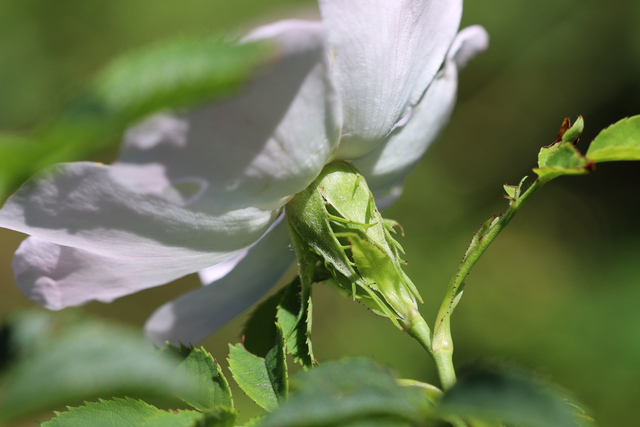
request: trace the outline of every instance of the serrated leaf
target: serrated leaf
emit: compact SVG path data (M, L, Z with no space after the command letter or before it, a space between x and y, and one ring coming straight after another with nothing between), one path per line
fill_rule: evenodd
M151 112L183 108L230 94L252 75L257 65L265 61L272 51L265 44L250 44L240 45L223 41L219 38L183 38L144 48L114 60L96 79L94 83L73 103L50 122L39 127L36 133L26 137L0 134L0 201L23 182L42 168L59 162L83 159L119 144L123 130Z
M390 425L401 425L408 421L423 421L429 413L429 404L419 391L401 387L388 370L378 367L366 360L352 360L324 364L312 370L303 373L296 378L292 386L294 390L289 399L279 410L266 416L260 426L265 427L333 426L344 425L377 425L364 423L373 419L383 419Z
M302 296L303 289L300 280L297 276L291 283L264 301L252 312L243 329L244 345L245 349L257 356L264 357L273 347L277 339L276 322L282 329L285 342L286 351L294 357L294 361L299 362L306 369L312 366L315 362L313 354L310 336L311 332L311 299L309 287Z
M53 409L62 405L76 405L88 400L126 395L137 398L147 398L160 403L174 405L183 403L175 395L187 396L197 400L199 389L190 379L176 371L178 361L165 355L154 355L145 341L138 335L127 330L92 320L67 320L70 316L45 312L29 312L19 316L8 324L12 331L11 343L15 356L10 369L2 378L0 396L0 422L8 422L39 412Z
M276 342L272 350L265 356L265 364L269 378L278 401L280 402L286 399L288 395L288 372L286 363L286 359L284 339L282 329L278 324Z
M278 407L279 401L286 399L288 392L288 384L286 360L284 349L284 340L281 327L277 326L277 336L276 343L263 359L246 350L242 344L230 345L229 360L230 369L234 379L243 391L260 406L270 412Z
M208 410L203 414L203 418L196 423L195 427L233 427L237 419L238 412L234 409L226 406L218 406Z
M144 402L128 398L122 399L117 398L112 400L104 400L94 403L87 403L83 406L70 408L65 412L57 413L56 417L49 421L41 424L42 427L163 427L188 427L195 426L197 421L204 418L203 414L197 411L188 410L174 411L164 411Z
M273 348L277 335L275 326L278 307L287 288L282 288L276 293L272 295L258 305L250 314L243 328L242 335L245 349L257 356L264 358L269 351Z
M184 375L193 378L194 383L198 384L198 388L197 399L190 399L188 395L184 398L188 403L197 409L204 411L220 406L232 408L234 407L230 388L220 366L208 352L203 348L192 348L182 345L179 348L169 344L158 352L172 354L183 359L178 368Z
M303 286L300 280L296 279L287 287L277 308L277 322L282 328L285 339L285 345L288 353L293 355L294 361L301 363L306 370L315 364L310 336L311 332L312 306L310 286Z
M586 155L590 159L597 163L611 161L640 160L640 115L620 120L602 131L598 135L591 143Z
M547 385L521 372L483 368L478 368L459 379L457 383L443 396L438 406L438 412L444 415L454 415L458 416L517 425L525 427L577 427L577 420L571 407L566 402L561 394Z
M585 157L570 143L564 143L560 142L547 147L543 147L539 154L539 168L532 169L538 176L540 181L546 182L563 175L573 175L586 174L593 170L593 161Z

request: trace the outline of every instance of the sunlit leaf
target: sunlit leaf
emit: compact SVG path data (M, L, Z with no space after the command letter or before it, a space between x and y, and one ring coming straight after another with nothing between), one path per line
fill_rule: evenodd
M166 427L195 427L197 421L203 419L204 415L197 411L188 410L172 411L164 411L146 403L128 398L122 399L102 400L96 403L87 403L83 406L71 408L65 412L58 413L55 418L40 425L44 427Z
M563 175L577 175L589 173L593 168L593 163L590 159L586 158L577 150L573 144L560 142L547 147L543 147L539 154L539 168L532 169L538 176L540 181L546 182Z
M229 360L229 365L234 379L245 393L260 406L268 411L274 411L278 406L280 401L286 398L288 393L288 386L287 369L284 348L284 340L281 327L277 326L277 338L273 347L264 358L259 357L246 350L242 344L230 345Z
M597 163L599 162L633 160L640 160L640 115L623 119L603 130L599 134L592 142L587 152L586 156Z

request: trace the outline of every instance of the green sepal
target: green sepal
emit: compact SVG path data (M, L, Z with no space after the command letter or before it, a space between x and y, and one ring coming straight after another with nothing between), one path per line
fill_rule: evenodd
M244 392L261 407L268 411L276 410L280 401L286 399L288 392L288 377L285 352L284 351L284 339L281 327L276 325L276 343L263 359L247 351L242 344L231 345L228 359L233 378Z
M306 282L310 274L314 271L318 260L354 282L359 278L342 246L333 232L326 207L326 203L321 194L317 191L318 178L310 186L293 197L286 206L285 210L296 253L298 259L300 276Z
M640 160L640 115L623 119L601 131L592 142L586 154L587 157L597 163L611 161Z
M407 317L405 313L396 311L395 307L404 307L407 299L411 300L414 296L408 293L406 289L415 290L415 286L404 272L395 258L386 253L376 246L371 244L357 233L353 233L346 236L350 244L349 250L356 265L362 281L366 285L357 287L356 295L358 299L362 301L377 314L387 317L399 328L403 330L403 326L398 323L397 318L403 319Z
M378 314L389 317L395 325L402 329L401 323L409 319L417 310L417 302L422 300L416 288L403 271L401 255L404 251L400 245L392 236L397 222L383 219L376 208L373 197L364 179L351 164L343 162L333 162L325 167L316 180L306 189L294 197L286 207L287 218L299 260L300 275L308 278L315 269L319 258L321 264L333 278L327 282L335 284L349 291L354 299L358 299Z
M198 384L198 388L197 399L191 399L187 396L184 400L195 408L202 411L207 411L215 407L224 407L233 408L234 406L231 391L227 380L224 375L220 366L214 358L203 348L194 348L188 347L182 344L178 347L168 344L167 346L159 350L158 353L165 353L179 357L183 360L180 364L178 370L188 376L193 378L194 382Z

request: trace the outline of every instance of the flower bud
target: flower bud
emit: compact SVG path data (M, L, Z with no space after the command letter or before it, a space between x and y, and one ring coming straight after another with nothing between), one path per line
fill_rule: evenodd
M417 310L417 301L423 302L417 290L400 266L405 262L399 257L404 251L398 242L391 236L397 223L382 218L376 207L374 199L364 179L353 166L345 162L334 162L326 166L314 182L306 189L295 196L286 206L286 215L299 263L299 270L302 281L306 285L322 276L329 277L329 282L351 293L354 298L364 303L376 313L389 318L400 329Z

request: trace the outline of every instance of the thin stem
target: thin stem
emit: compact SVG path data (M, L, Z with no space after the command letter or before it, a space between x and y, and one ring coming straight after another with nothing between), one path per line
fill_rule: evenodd
M472 268L489 246L506 226L524 203L545 184L537 179L528 189L515 200L512 200L508 209L502 216L493 219L486 228L479 231L479 235L475 236L456 273L450 281L446 294L437 316L434 331L431 354L438 367L443 390L448 390L456 381L455 373L452 360L453 350L453 345L450 328L450 317L461 295L464 281ZM442 366L444 371L439 371Z
M455 371L451 359L452 358L442 357L442 353L438 354L434 353L431 337L431 332L429 327L424 319L416 309L407 322L401 322L404 329L410 336L417 340L432 358L434 360L439 378L444 391L455 382Z

